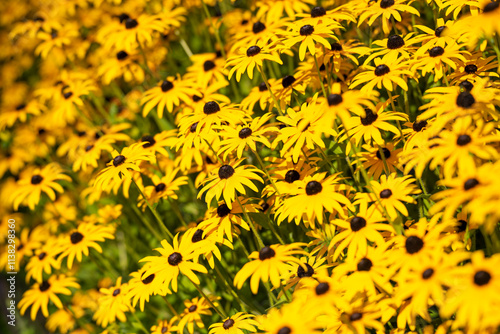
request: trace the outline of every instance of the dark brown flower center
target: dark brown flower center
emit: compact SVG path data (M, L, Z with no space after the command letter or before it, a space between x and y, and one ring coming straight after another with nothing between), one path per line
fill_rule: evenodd
M491 12L497 10L500 4L498 1L493 1L489 3L483 8L483 13L486 13Z
M197 229L193 235L191 241L194 243L198 242L202 240L203 240L203 235L204 231L200 229Z
M190 126L190 132L193 133L195 132L197 128L198 122L194 123Z
M491 275L487 272L482 270L478 271L477 271L474 276L474 283L479 286L481 286L485 285L489 283L491 279Z
M85 147L85 151L88 152L94 148L94 145L88 145Z
M337 42L332 42L331 44L330 42L331 48L332 51L336 51L339 52L343 50L343 49L342 45Z
M370 271L371 267L372 269L373 264L371 260L367 258L364 258L360 260L357 265L357 270L360 271Z
M315 272L313 267L306 263L305 264L307 270L306 270L301 266L298 267L297 272L297 276L300 278L307 277L311 277Z
M326 15L326 10L322 7L317 6L319 7L314 7L311 11L311 17L316 18L316 17L320 17Z
M125 25L126 29L132 29L138 26L138 21L129 17L130 18L125 19Z
M204 62L203 67L204 71L207 72L211 70L216 67L216 64L212 61L208 60Z
M365 110L365 117L360 117L360 122L361 120L362 125L366 126L370 125L375 122L378 118L378 114L373 112L371 109L367 108Z
M382 148L382 151L384 155L384 157L386 160L391 157L391 155L390 151L386 148ZM376 155L376 157L380 160L382 160L381 153L380 155L380 150L377 150Z
M219 105L218 103L214 101L210 101L205 104L203 110L206 115L214 114L215 113L221 110Z
M420 238L416 236L411 236L406 239L405 246L407 253L412 254L414 254L418 252L423 248L424 244L423 240Z
M246 127L242 129L239 132L239 138L244 139L250 136L251 134L252 136L252 130L250 128Z
M430 268L426 269L422 274L422 278L426 280L430 278L434 273L434 269Z
M218 175L220 179L227 179L232 176L235 172L235 171L232 166L228 165L224 165L219 168Z
M120 155L116 156L113 160L113 164L116 168L117 167L125 162L126 158L126 157L122 155Z
M477 72L478 68L477 66L473 64L468 64L470 65L466 65L464 69L466 73L471 74L473 74Z
M127 58L128 57L128 53L124 51L121 51L117 53L116 56L118 60L123 60Z
M38 257L39 260L42 260L46 257L47 253L45 252L43 252L39 254Z
M255 23L254 22L252 29L252 30L254 34L257 34L265 30L266 28L265 24L259 21Z
M386 65L384 64L380 64L382 65L378 65L375 69L374 72L376 76L382 76L389 73L390 72L390 68Z
M43 292L47 290L51 287L51 284L47 281L43 281L39 286L39 290Z
M147 278L142 279L142 283L146 285L151 283L154 279L155 278L155 274L152 274L146 277Z
M469 135L465 134L463 135L458 136L457 141L456 139L456 144L459 146L464 146L470 143L471 141L471 137Z
M360 230L365 227L367 223L365 219L362 217L356 216L351 220L350 225L352 231L356 232Z
M248 48L246 53L248 57L252 57L255 56L261 52L261 48L257 46L252 46Z
M293 331L287 326L283 326L285 327L280 328L277 333L278 334L289 334Z
M217 209L217 213L220 218L227 216L231 211L228 206L224 203L220 205L219 205Z
M440 37L442 33L446 27L447 26L441 26L435 29L435 35L436 37Z
M405 45L405 41L404 40L401 36L397 35L392 35L388 37L387 44L387 48L392 50L394 49L398 49L404 46Z
M70 235L70 239L72 244L76 244L82 241L84 237L84 235L77 231L75 231Z
M462 232L466 231L468 223L466 223L468 222L464 220L460 220L458 221L459 225L457 226L457 230L458 232Z
M305 25L301 27L299 32L301 36L308 36L314 33L314 27L311 25Z
M196 311L197 309L197 305L191 305L188 309L189 312L191 313Z
M227 330L232 327L235 323L236 322L232 319L230 318L225 321L224 320L223 327L223 328Z
M181 260L183 259L181 254L177 252L175 252L170 255L169 255L168 259L168 263L172 266L176 266L183 261Z
M300 180L300 174L295 170L288 170L286 174L285 175L285 181L288 183L292 183L295 181Z
M329 107L330 106L335 106L343 102L343 100L342 95L338 94L330 94L327 99Z
M121 289L118 288L114 290L112 294L113 297L115 297L120 294L121 290Z
M276 252L269 246L264 246L259 252L259 259L262 261L272 258L276 255Z
M315 195L321 192L323 188L321 183L316 181L311 181L307 183L305 190L306 190L306 194L310 196L313 195Z
M385 189L381 191L379 195L380 195L380 198L385 199L386 199L392 196L393 193L392 192L390 189Z
M475 102L475 99L473 95L468 91L464 91L460 93L457 98L456 101L457 106L461 107L466 109L472 107L472 106Z
M295 77L291 75L288 75L283 78L282 83L283 87L286 88L290 86L296 81Z
M67 92L63 94L63 96L65 99L69 99L72 95L73 97L73 92Z
M166 184L162 182L163 183L158 183L160 184L155 185L155 192L161 192L165 190L166 188Z
M42 176L37 174L38 175L33 175L31 179L31 184L36 185L36 184L40 184L43 180L43 177Z
M148 135L141 137L141 141L144 143L143 146L145 148L147 148L153 146L156 142L153 136Z
M412 127L415 132L420 132L423 128L427 126L427 121L423 120L421 121L416 121L414 122Z
M259 85L259 91L262 92L263 92L268 90L267 86L265 82L261 82Z
M437 57L443 55L445 51L442 47L438 46L434 46L436 47L431 48L428 52L431 58L432 57Z
M167 80L164 80L161 85L161 88L162 92L166 92L172 89L174 86L172 82Z
M474 87L474 86L470 81L466 80L465 80L459 84L459 88L460 87L463 92L464 90L470 92Z
M467 180L466 181L464 184L464 190L468 191L469 190L479 185L479 181L478 180L474 178L471 178Z
M16 106L15 110L16 108L16 112L17 111L23 110L26 106L25 104L21 104L17 106Z
M320 295L324 294L329 291L330 287L328 283L324 282L321 282L316 286L315 291L316 295Z
M349 318L351 322L357 321L361 319L362 319L362 313L357 312L352 314L351 314ZM393 1L392 1L393 3L395 2Z

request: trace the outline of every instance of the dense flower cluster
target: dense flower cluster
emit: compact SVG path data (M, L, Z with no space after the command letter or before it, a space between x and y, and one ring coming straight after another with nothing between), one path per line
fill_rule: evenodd
M500 329L500 66L500 2L487 0L348 0L330 1L300 0L82 0L58 1L20 0L0 3L1 138L0 169L1 254L7 254L7 221L16 219L16 270L21 275L19 312L53 333L207 333L211 334L418 333L497 333ZM8 273L7 256L0 257L0 267Z

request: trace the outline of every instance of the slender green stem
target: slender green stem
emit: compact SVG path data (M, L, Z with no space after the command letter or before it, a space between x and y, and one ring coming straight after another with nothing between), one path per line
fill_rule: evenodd
M281 194L276 186L274 181L270 175L262 160L260 156L257 152L252 149L251 149L255 156L261 168L262 168L277 194L281 197Z
M160 226L167 235L169 236L170 240L174 240L172 239L174 238L172 234L166 226L156 210L152 207L147 198L138 185L134 179L132 179L133 183L136 187L141 195L145 201L148 207L158 222Z
M132 315L135 321L137 321L141 330L145 333L148 334L150 333L145 327L141 320L139 319L135 313L136 312L131 312Z
M241 203L238 196L236 196L237 201L240 206L241 207L245 218L256 238L260 248L261 250L264 246L264 244L253 222L248 215L245 208L244 207Z
M324 86L321 74L320 67L319 67L317 59L316 54L314 54L314 58L315 64L318 74L319 81L322 89L323 95L326 98L328 98L328 96L326 92L325 86Z
M197 284L190 279L189 279L198 291L207 301L211 306L223 319L227 318L227 316L223 309L221 308L216 307L214 303L210 299L202 290Z
M183 225L187 227L188 225L182 215L179 208L178 209L177 203L170 198L168 198L168 200L172 209Z
M167 296L162 296L165 301L166 304L169 309L172 313L172 315L174 315L178 317L179 317L179 314L178 313L173 306L168 300L166 297Z
M244 312L248 312L247 311L245 304L240 298L232 285L227 280L227 279L221 272L216 264L214 267L215 270L220 280L224 282L224 286L225 284L229 289L231 293Z
M221 52L224 59L226 59L226 53L224 47L224 46L220 37L219 31L216 27L213 22L207 6L205 3L205 1L201 1L207 18L209 20L213 30L214 30L215 36L216 39L221 49Z
M132 204L130 206L139 219L143 221L143 222L151 233L152 233L159 242L160 242L164 239L155 231L157 230L153 228L148 219L147 220L141 212L140 213L136 205Z
M224 164L222 160L219 157L217 153L213 147L208 140L205 139L205 141L211 150L214 154L218 162L222 165Z
M259 71L264 82L273 99L275 105L280 115L282 116L284 115L282 111L279 103L276 97L273 92L266 76L263 69L259 66L257 64L258 71Z

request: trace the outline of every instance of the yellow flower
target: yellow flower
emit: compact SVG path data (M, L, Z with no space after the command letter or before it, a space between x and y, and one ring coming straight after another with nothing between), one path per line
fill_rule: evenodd
M315 24L317 25L306 24L301 26L300 23L292 23L290 26L290 30L284 34L283 42L286 47L290 48L299 42L301 43L299 49L299 60L304 60L307 49L314 56L316 53L316 43L322 44L325 48L330 49L330 44L325 38L331 38L338 40L333 34L332 29L337 28L337 29L343 27L337 23L333 25L331 24Z
M57 308L62 309L63 305L57 294L71 295L70 287L78 289L81 286L76 282L76 278L60 274L62 275L52 275L49 279L39 283L35 283L29 290L24 293L19 305L21 315L24 315L28 307L31 306L31 310L30 315L32 320L35 320L39 309L41 309L44 316L48 318L49 314L48 307L49 301L52 301Z
M251 275L250 284L251 290L253 294L257 294L260 280L267 282L270 280L274 288L280 288L280 277L289 273L291 267L287 264L294 263L301 265L301 261L291 255L306 254L299 248L306 244L301 243L294 243L286 245L277 245L265 246L259 251L252 252L248 257L254 261L246 263L235 276L234 281L234 285L240 290L244 283Z

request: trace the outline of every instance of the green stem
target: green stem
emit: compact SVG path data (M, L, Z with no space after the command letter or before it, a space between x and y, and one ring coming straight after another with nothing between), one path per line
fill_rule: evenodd
M135 313L135 312L132 311L131 313L135 321L137 321L141 330L145 333L148 334L150 333L145 327L140 319L139 319Z
M168 200L172 209L183 225L187 227L188 225L184 219L180 210L177 205L177 203L170 198L168 198Z
M325 98L328 98L328 96L326 92L325 86L324 86L322 78L320 69L318 63L317 59L316 54L314 54L314 58L315 64L318 74L319 81L322 89L323 94Z
M244 216L248 223L250 227L256 238L259 245L260 249L264 248L264 244L253 222L248 215L244 207L241 203L238 196L236 196L237 201L240 206L242 209Z
M167 306L172 313L172 315L176 315L174 316L179 317L179 314L178 313L173 306L168 300L166 297L167 296L162 296L165 301Z
M198 285L199 284L194 283L191 279L188 278L192 283L198 291L207 301L211 306L219 315L223 319L227 318L227 316L223 309L221 307L220 309L214 305L214 304L208 297L201 289Z
M281 116L284 116L279 103L276 97L273 92L266 76L263 69L259 66L257 65L258 70L260 73L263 80L266 85L266 86L272 97L276 107L278 111Z
M276 186L274 181L271 177L260 156L257 152L252 149L251 149L255 156L260 166L265 173L268 179L272 185L277 194L281 197L281 194Z
M145 201L148 207L158 222L160 226L170 239L171 240L173 240L174 236L172 234L168 229L160 217L156 210L152 207L147 198L138 185L134 179L132 179L133 183L136 187L141 195Z

